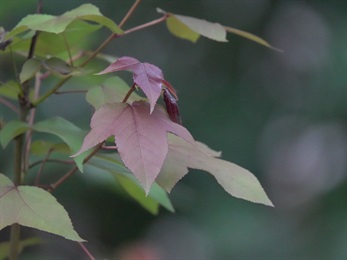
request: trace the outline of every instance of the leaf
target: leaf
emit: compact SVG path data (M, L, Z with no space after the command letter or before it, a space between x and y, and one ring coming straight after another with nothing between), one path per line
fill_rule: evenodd
M57 73L61 75L68 75L72 73L73 69L73 68L66 63L66 62L61 59L54 57L53 57L44 61L43 64L45 68L55 73Z
M8 144L9 142L17 136L23 133L29 129L29 125L27 123L20 121L13 120L5 124L5 125L0 131L0 142L4 149Z
M92 165L100 169L104 169L114 176L130 197L134 199L142 206L153 214L157 214L159 209L159 204L166 208L168 210L173 212L174 209L166 193L157 183L153 183L153 184L147 197L141 185L137 180L131 173L123 164L120 159L118 154L112 153L114 154L99 154L95 155L92 159L87 162L88 165Z
M188 40L194 43L200 38L200 34L191 29L185 24L179 20L179 19L174 16L170 16L166 21L167 26L170 32L174 35L180 38Z
M40 31L58 34L64 32L68 25L76 19L79 19L91 21L101 24L109 28L112 32L122 34L123 32L113 21L108 18L103 16L100 12L98 8L91 4L83 4L77 8L67 12L60 16L56 16L44 14L35 14L29 15L23 18L16 26L13 30L6 35L7 39L30 29L36 31Z
M235 28L224 26L225 30L229 32L240 36L246 38L259 44L277 51L282 52L284 52L283 51L272 46L267 42L261 38L255 35L248 32L243 31Z
M17 254L19 255L25 247L41 244L42 242L43 241L39 238L35 237L30 237L32 238L27 238L19 241L18 249ZM0 243L0 259L7 259L9 256L10 242L4 242Z
M64 32L59 34L44 32L40 32L40 35L37 39L35 51L36 55L41 57L54 56L58 56L63 53L67 53L67 42L70 49L72 55L81 49L83 45L90 44L84 38L88 35L98 30L102 26L94 24L90 24L84 21L79 20L75 20L68 25ZM31 37L22 37L14 36L12 42L11 47L12 51L25 51L29 50L31 41ZM77 49L74 52L73 48ZM6 49L9 51L9 48Z
M111 77L106 80L101 86L97 86L89 89L86 95L87 102L91 104L95 109L99 109L103 105L107 103L121 102L124 98L127 93L130 89L128 85L119 77ZM143 99L143 98L139 96L133 92L128 99L129 103Z
M39 132L49 133L57 136L61 138L70 148L72 153L76 153L81 145L83 137L86 133L72 123L64 119L59 117L54 117L56 118L51 118L47 120L36 123L33 127L33 129ZM82 173L83 171L83 162L84 158L89 154L84 153L79 156L73 158L77 166Z
M53 143L41 140L36 140L31 144L31 148L30 150L33 154L40 155L44 155L48 153L50 151L58 152L60 153L67 154L71 153L71 151L67 144L63 143Z
M20 87L18 83L19 82L13 81L8 81L6 82L0 86L0 96L5 96L3 97L9 98L14 100L18 100L18 95L20 92Z
M217 153L206 146L202 144L198 144L199 148L197 146L187 142L181 138L170 134L169 137L169 151L162 169L156 181L165 189L169 192L179 179L180 179L188 172L188 168L192 168L206 171L213 175L221 186L232 196L257 203L261 203L269 206L273 206L256 177L245 169L230 162L218 158L212 157Z
M161 107L157 105L151 115L149 112L150 108L148 102L138 101L132 104L118 103L107 104L103 106L95 112L91 120L91 130L85 138L81 148L74 156L78 155L105 140L111 135L115 136L116 143L120 156L126 167L130 169L140 182L147 194L152 184L159 173L166 157L168 148L167 139L167 131L180 136L190 143L195 141L187 129L171 121Z
M155 105L161 93L163 81L166 82L160 69L154 65L147 63L143 63L134 58L125 56L118 59L97 75L105 74L117 71L128 70L132 70L133 74L134 83L139 87L140 87L147 97L150 103L151 109L152 114Z
M261 38L253 34L234 28L222 25L218 23L213 23L203 20L187 16L179 15L171 13L167 13L159 8L157 8L157 12L165 14L169 16L166 21L169 31L174 35L181 38L186 39L195 43L199 39L200 35L204 36L210 39L222 42L227 42L226 36L226 32L232 33L248 39L262 45L277 51L284 52L272 46L267 42Z
M0 230L15 223L25 226L34 228L61 236L67 239L80 242L85 241L76 232L73 228L72 224L67 212L65 210L50 193L40 188L28 186L20 186L16 187L5 175L0 174Z
M37 59L33 58L26 61L23 66L19 76L20 80L20 83L22 83L30 79L35 76L36 73L40 70L41 66L41 61Z
M175 14L167 13L169 16L170 17L166 20L169 31L176 36L185 39L195 42L197 41L200 35L216 41L223 42L227 42L226 36L226 32L223 26L218 23L214 23L204 20L192 17ZM161 13L166 13L166 12L160 9L156 10Z

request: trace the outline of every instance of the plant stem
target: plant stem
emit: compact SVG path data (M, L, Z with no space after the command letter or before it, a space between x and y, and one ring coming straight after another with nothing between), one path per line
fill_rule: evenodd
M9 260L16 260L17 258L18 252L18 248L20 237L20 225L16 223L11 225L10 236L10 241L9 256Z
M120 29L121 28L133 13L138 6L140 4L141 0L136 0L135 2L129 10L125 16L119 24Z
M74 164L74 161L73 160L69 160L53 159L48 159L46 160L40 160L33 163L28 166L28 169L30 169L40 164L45 163L52 163L69 164Z
M18 108L9 101L4 98L0 97L0 103L4 104L6 106L12 110L16 113L19 114L19 112Z
M135 89L136 88L136 84L134 83L127 93L125 97L123 98L122 103L125 103L128 99L132 93Z
M125 31L124 32L122 35L118 35L120 36L129 34L142 29L158 24L164 21L168 18L168 15L166 14L162 16L162 17L155 20L149 22L132 28Z
M91 260L95 260L95 259L86 247L85 247L83 243L79 242L78 243L83 250Z
M23 146L25 135L21 134L16 138L15 143L15 149L14 172L14 177L13 182L16 187L22 184L23 174ZM27 120L27 116L30 109L29 93L30 89L28 82L24 82L21 86L21 92L18 98L20 108L19 113L19 119L24 122ZM20 238L20 225L16 223L11 225L9 247L9 260L15 260L18 258L18 254ZM39 34L37 31L33 37L32 36L29 52L27 58L27 60L31 59L34 55L35 48L37 40ZM42 8L43 4L42 0L38 0L37 9L37 13L41 13Z
M23 149L24 134L20 134L15 140L15 149L14 172L14 177L13 182L15 186L19 186L22 182L22 159L23 152L22 147ZM13 224L11 225L10 234L10 238L9 259L12 260L16 260L18 255L18 251L20 236L20 228L19 224ZM20 112L20 119L21 121L25 121L27 110L24 103L21 103Z
M47 190L50 192L52 192L54 190L64 182L65 182L65 180L72 176L78 169L78 168L79 167L75 166L63 176L57 181L55 183L51 184L49 189ZM101 143L95 147L93 151L84 159L83 164L89 161L101 148L103 144L103 142Z

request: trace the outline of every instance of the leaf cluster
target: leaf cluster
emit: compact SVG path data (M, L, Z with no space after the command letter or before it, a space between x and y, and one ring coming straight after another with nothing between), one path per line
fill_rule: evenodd
M26 61L22 63L20 72L16 77L0 84L0 102L10 108L14 115L12 119L5 123L0 132L0 142L4 150L11 142L16 143L16 164L13 182L8 177L9 173L0 173L0 230L10 225L20 224L62 236L67 239L80 242L84 241L74 229L67 212L51 193L78 171L93 175L95 170L113 177L126 194L152 213L156 214L160 205L171 211L174 209L167 195L176 183L192 168L208 171L227 192L235 197L272 206L272 204L255 176L241 167L221 159L220 154L197 141L182 124L177 103L177 94L174 88L165 78L160 68L152 64L140 61L132 57L121 57L111 56L114 62L96 75L84 68L91 60L108 60L107 55L101 53L102 49L113 40L165 21L170 32L176 36L194 42L201 36L220 42L226 42L226 32L237 34L272 48L267 42L251 34L229 27L199 19L170 13L157 9L162 17L127 30L121 28L140 1L136 1L122 22L118 25L111 19L102 15L97 7L88 3L58 16L37 13L26 16L10 31L1 30L0 45L1 55L24 56L28 53ZM133 76L133 85L129 87L121 78L111 75L102 84L86 89L85 100L94 107L95 111L91 119L91 128L88 133L74 124L59 116L35 122L35 111L71 78L114 73L122 70L131 71ZM53 183L42 183L41 177L48 162L72 165L72 168ZM95 50L84 50L83 38L94 33L101 27L107 27L112 34ZM18 244L13 240L8 244L10 257L16 255L22 246L33 244L23 240ZM60 141L54 142L43 139L34 139L40 132L58 137ZM52 88L42 88L50 77L57 79L57 83ZM35 183L28 182L30 175L35 177ZM163 97L165 107L156 102Z

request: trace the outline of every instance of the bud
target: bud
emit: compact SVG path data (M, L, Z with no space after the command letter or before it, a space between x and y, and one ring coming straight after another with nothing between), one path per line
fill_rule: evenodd
M164 94L163 94L167 112L171 120L174 122L182 125L182 121L180 115L179 109L177 103L177 101L165 87L164 92Z

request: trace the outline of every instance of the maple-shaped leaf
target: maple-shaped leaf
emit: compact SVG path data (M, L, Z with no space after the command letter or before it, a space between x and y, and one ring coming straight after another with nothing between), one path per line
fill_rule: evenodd
M177 136L169 134L169 151L162 169L156 180L156 182L169 192L170 192L172 188L182 177L188 173L188 168L192 168L206 171L212 174L223 188L232 196L257 203L261 203L269 206L273 206L256 177L247 170L233 163L217 158L221 154L212 150L202 143L196 142L195 144L189 143Z
M117 148L121 158L125 165L137 178L147 193L159 173L168 152L168 148L167 131L179 136L188 142L194 143L194 139L186 128L170 120L167 114L161 106L156 105L151 115L149 103L142 101L137 101L131 104L123 103L114 103L106 104L96 111L91 120L91 130L85 138L81 148L74 156L76 156L102 142L114 134Z
M147 63L143 63L132 57L125 56L120 58L119 58L105 69L97 75L105 74L117 71L127 70L131 70L133 73L133 79L135 84L140 87L147 97L149 101L151 109L150 112L152 113L156 103L161 93L163 83L170 88L170 91L174 91L170 84L165 80L162 71L156 66L152 64Z
M65 210L50 193L38 187L24 186L16 186L4 175L0 173L0 230L7 226L17 223L21 225L38 229L44 231L59 235L71 240L80 242L84 241L76 232L73 228L72 224L67 212Z

